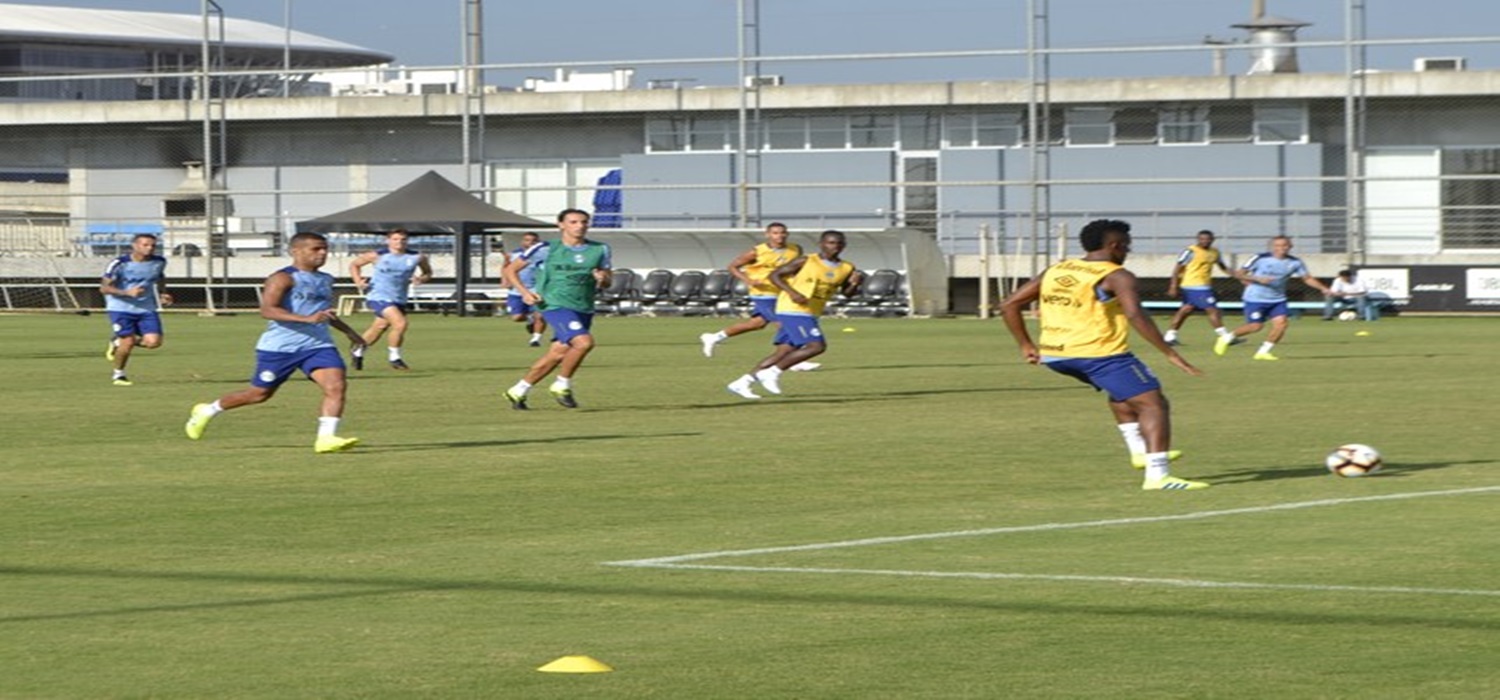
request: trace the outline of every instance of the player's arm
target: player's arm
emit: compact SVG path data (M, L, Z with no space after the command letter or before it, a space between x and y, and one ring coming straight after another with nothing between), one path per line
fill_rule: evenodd
M598 289L604 289L610 286L613 274L612 269L612 251L608 244L604 244L604 252L597 267L592 272L594 278Z
M1040 354L1027 328L1023 315L1024 311L1039 298L1041 278L1037 277L1024 284L1003 300L1000 307L1003 322L1015 340L1025 361L1031 364L1039 364Z
M158 301L161 306L169 306L173 304L175 300L173 296L166 289L165 275L164 274L157 277L155 282Z
M858 294L860 288L864 281L865 277L863 273L856 267L839 292L846 297L852 297Z
M733 277L742 281L749 285L753 285L753 281L742 268L752 264L757 258L756 251L752 248L733 259L729 264L727 269Z
M1300 278L1302 282L1319 291L1325 296L1330 296L1334 294L1330 288L1315 277L1310 274L1305 272ZM1354 296L1352 295L1345 294L1349 296Z
M367 343L359 333L340 318L335 315L331 309L324 312L330 326L344 333L346 337L350 340L352 348L363 348Z
M1190 375L1199 376L1202 372L1182 357L1176 349L1168 344L1151 318L1141 306L1137 286L1137 279L1134 274L1124 269L1119 269L1104 277L1099 283L1100 287L1112 294L1119 304L1121 310L1136 335L1143 338L1164 354L1169 362Z
M524 302L529 305L535 304L541 299L534 291L526 287L519 278L519 273L528 263L527 259L517 256L502 268L502 279L514 290L519 291Z
M101 280L100 290L102 294L135 298L141 296L145 291L141 288L133 288L127 289L118 287L119 280L116 273L121 264L118 259L110 264Z
M282 306L283 300L293 285L293 279L289 273L278 271L268 277L263 287L259 309L259 314L266 320L303 323L322 323L334 314L329 308L315 315L304 315L296 314Z
M809 300L805 295L793 288L790 284L789 279L800 271L806 263L808 258L804 255L794 259L776 268L768 277L769 281L781 291L798 304L807 304Z
M425 283L432 278L433 273L429 259L425 254L419 256L417 267L417 273L412 280L412 285L420 285Z
M1169 297L1175 297L1179 296L1179 281L1182 275L1185 270L1185 266L1182 262L1178 262L1173 268L1171 272L1167 293Z
M363 276L361 271L363 267L375 262L380 255L374 251L369 251L359 255L352 260L349 268L350 276L357 290L364 292L368 282Z

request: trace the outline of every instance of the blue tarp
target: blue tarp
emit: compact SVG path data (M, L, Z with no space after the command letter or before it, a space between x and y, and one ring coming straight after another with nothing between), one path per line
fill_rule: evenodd
M617 168L611 170L599 179L593 201L593 214L590 227L599 228L618 228L622 226L622 190L616 188L622 184L622 170Z

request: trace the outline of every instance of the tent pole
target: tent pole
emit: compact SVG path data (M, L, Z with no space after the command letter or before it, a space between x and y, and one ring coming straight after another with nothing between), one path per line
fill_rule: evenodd
M456 256L455 264L457 313L461 317L467 316L467 285L469 277L469 247L470 231L467 226L461 226L457 235L457 239L455 248Z

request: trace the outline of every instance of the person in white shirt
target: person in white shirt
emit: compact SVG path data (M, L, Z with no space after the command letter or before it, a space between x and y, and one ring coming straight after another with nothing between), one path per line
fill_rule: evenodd
M1378 306L1371 301L1367 287L1357 279L1357 272L1346 269L1340 271L1331 286L1324 305L1323 320L1332 320L1339 310L1352 306L1363 321L1374 321L1378 319Z

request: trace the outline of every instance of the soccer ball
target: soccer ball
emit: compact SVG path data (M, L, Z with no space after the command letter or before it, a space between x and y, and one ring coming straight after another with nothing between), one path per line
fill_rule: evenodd
M1326 457L1325 463L1329 471L1338 476L1345 477L1358 477L1372 474L1380 470L1382 466L1382 457L1378 450L1370 446L1362 444L1346 444L1337 448Z
M1353 310L1346 309L1340 312L1337 316L1338 320L1343 321L1354 321L1357 317L1357 313Z

